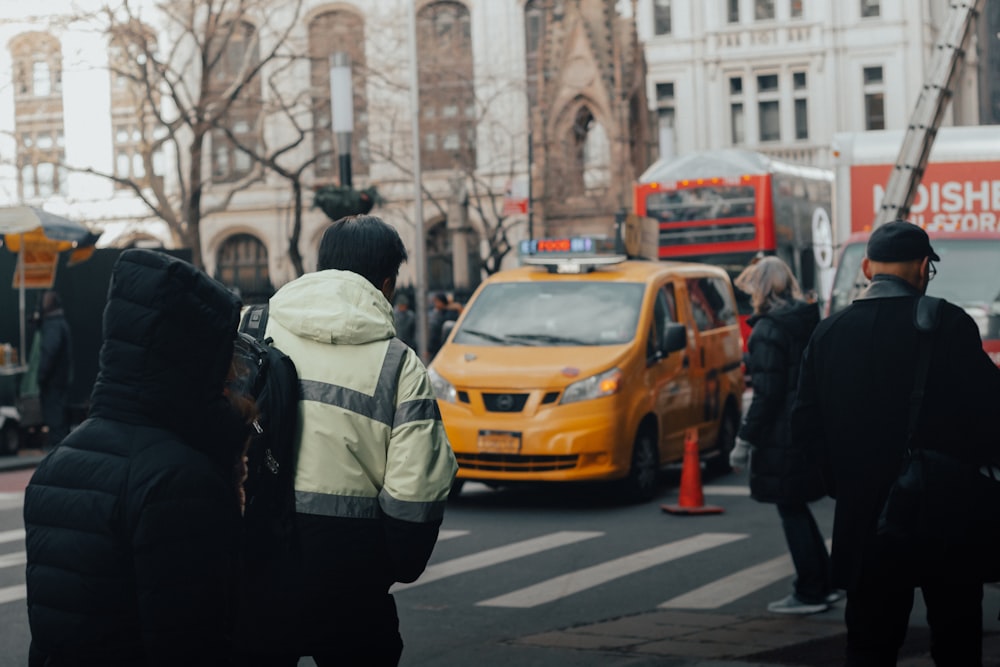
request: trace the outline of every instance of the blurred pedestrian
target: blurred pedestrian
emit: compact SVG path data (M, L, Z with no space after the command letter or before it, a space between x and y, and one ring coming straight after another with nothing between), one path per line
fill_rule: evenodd
M396 336L410 347L416 350L416 320L415 313L411 310L409 298L402 294L396 295L396 304L393 313L396 332Z
M295 646L266 646L248 645L244 664L271 667L294 667L302 656L311 656L319 667L334 665L397 666L403 648L395 602L388 589L395 582L412 582L422 573L433 550L457 466L442 424L427 371L415 352L396 338L391 304L399 268L408 255L396 230L375 216L360 215L340 219L327 229L320 242L317 270L286 284L270 299L266 335L293 360L299 372L301 426L298 435L295 485L298 535L302 559Z
M444 344L447 334L444 330L445 322L456 320L463 309L462 305L454 301L445 292L437 292L432 297L432 302L428 317L428 358L432 359Z
M832 590L829 557L825 542L808 504L827 495L818 464L807 457L803 444L790 435L790 416L796 392L802 354L819 319L818 306L803 299L799 286L787 264L778 257L770 256L757 260L735 280L736 287L750 295L753 313L748 322L752 329L748 342L747 369L753 384L752 399L729 462L736 468L744 467L749 457L751 495L756 501L776 504L795 571L792 594L768 605L768 610L775 613L804 615L826 611L840 596Z
M154 251L134 249L125 251L114 265L103 319L104 335L89 417L40 463L26 490L24 504L27 556L26 578L31 667L67 665L153 666L215 666L228 664L240 518L236 469L249 432L246 414L224 397L239 314L239 300L221 285L187 263Z
M44 424L47 431L44 447L49 450L59 445L69 432L70 387L73 376L73 344L70 328L66 320L61 300L57 292L50 290L43 293L39 330L40 334L40 353L37 377Z
M1000 402L1000 372L983 350L978 325L961 307L942 301L929 359L926 382L911 443L908 438L910 413L916 381L915 362L921 336L916 325L916 305L936 272L934 263L940 261L924 230L903 220L883 224L870 234L861 268L871 283L849 307L818 324L804 355L798 395L792 418L793 438L811 447L823 465L831 494L836 498L832 556L834 585L846 589L847 666L894 665L906 634L916 585L922 589L931 636L930 651L936 666L982 665L982 583L966 561L972 554L961 554L951 562L925 564L921 553L891 553L876 534L877 520L908 447L946 451L957 458L980 464L994 459L1000 446L1000 424L993 413Z

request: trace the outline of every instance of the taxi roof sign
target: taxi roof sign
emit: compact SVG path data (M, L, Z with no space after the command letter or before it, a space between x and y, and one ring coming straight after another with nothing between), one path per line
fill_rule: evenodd
M565 274L577 274L592 271L598 266L616 264L626 260L627 256L617 251L615 241L606 237L592 236L580 236L521 240L519 247L519 253L522 264L545 267L551 272Z

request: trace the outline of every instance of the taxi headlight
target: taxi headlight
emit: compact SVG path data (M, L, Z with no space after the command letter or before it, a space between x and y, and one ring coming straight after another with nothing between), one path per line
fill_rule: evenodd
M428 374L434 394L437 399L451 403L456 403L456 391L453 385L432 368L428 368Z
M607 371L573 383L568 386L564 392L560 403L564 404L603 397L617 393L619 387L622 374L618 368L613 368Z

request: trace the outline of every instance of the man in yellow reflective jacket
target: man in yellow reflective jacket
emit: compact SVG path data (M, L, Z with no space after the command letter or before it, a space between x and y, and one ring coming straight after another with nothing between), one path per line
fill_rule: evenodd
M394 582L412 582L422 573L436 543L445 505L457 468L425 368L415 351L396 338L391 304L399 267L408 256L396 230L375 216L351 216L331 224L321 240L317 270L285 285L271 298L266 335L296 363L300 381L300 423L295 484L298 529L302 548L302 586L299 594L296 648L280 660L268 655L266 664L295 666L300 656L312 656L318 665L397 665L402 649L395 604L389 589Z

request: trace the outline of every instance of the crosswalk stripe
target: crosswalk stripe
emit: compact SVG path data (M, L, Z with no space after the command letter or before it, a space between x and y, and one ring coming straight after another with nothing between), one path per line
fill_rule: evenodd
M421 585L447 577L494 565L514 559L601 536L604 532L582 531L561 531L538 537L510 544L461 557L428 566L420 578L415 582L408 584L397 584L392 587L391 593Z
M23 507L24 493L2 492L4 493L0 493L0 510L5 510Z
M676 609L716 609L746 596L794 574L795 570L789 555L781 556L729 575L660 604L657 608ZM827 540L826 544L828 551L832 541Z
M0 543L3 543L21 540L25 538L25 529L13 529L15 530L0 531Z
M749 497L750 494L748 485L738 485L740 486L728 485L706 485L702 488L705 496L742 496Z
M691 537L649 549L553 578L535 585L476 603L480 606L527 608L538 606L572 594L586 590L630 574L718 546L746 538L747 534L715 533L703 533Z
M716 609L752 593L794 573L794 568L787 554L735 573L662 603L657 607L668 609Z
M469 531L465 530L440 530L439 532L438 541L441 541L463 536L469 534Z
M26 599L26 584L21 584L4 588L0 588L0 604Z
M10 567L26 564L26 552L20 551L22 552L17 552L0 555L0 569Z

